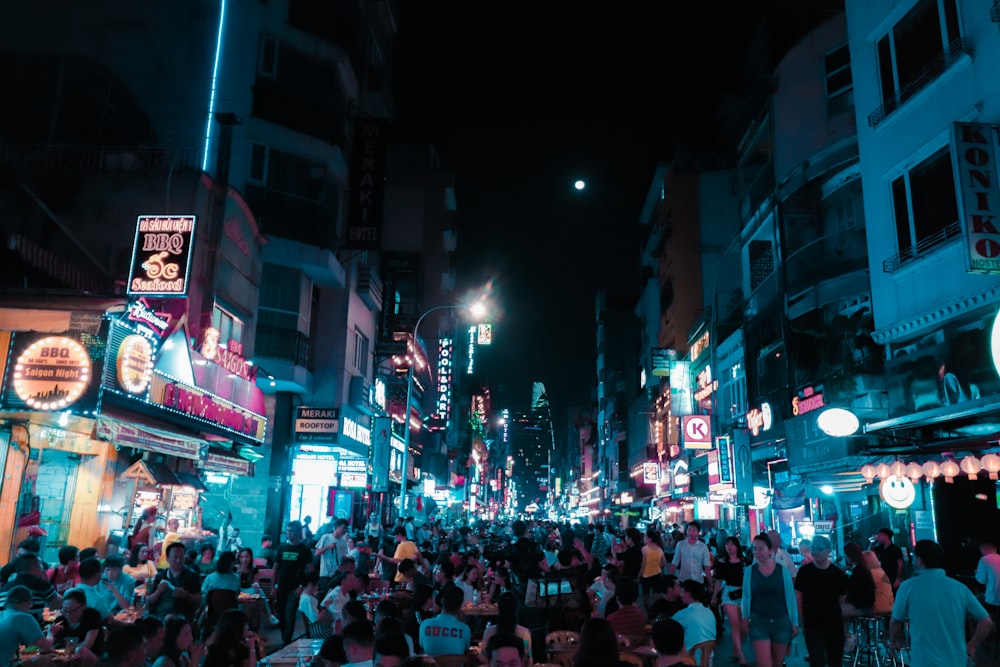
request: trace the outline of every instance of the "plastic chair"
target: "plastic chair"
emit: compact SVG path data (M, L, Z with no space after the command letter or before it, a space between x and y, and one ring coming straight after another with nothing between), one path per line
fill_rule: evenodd
M580 637L578 632L566 630L558 630L547 633L545 637L546 646L550 648L574 650L575 651L580 641Z
M702 642L691 647L690 654L696 661L697 667L710 667L716 646L716 641L711 640Z
M228 610L239 608L238 599L238 592L230 590L220 589L215 589L208 591L205 601L206 607L202 628L202 637L207 638L215 628L222 613Z
M274 600L274 592L273 588L274 576L274 569L258 570L257 582L264 596L269 600Z

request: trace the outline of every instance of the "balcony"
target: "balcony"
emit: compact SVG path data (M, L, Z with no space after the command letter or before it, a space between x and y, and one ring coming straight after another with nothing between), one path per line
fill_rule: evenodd
M337 219L337 209L326 201L307 198L258 185L247 184L245 189L246 200L255 214L262 233L314 245L329 249L335 249L337 245L336 223Z
M914 78L901 87L894 95L883 101L881 105L868 115L868 123L870 127L875 128L880 124L891 114L949 68L963 55L972 55L972 42L964 38L959 38L954 40L939 54L914 76Z
M847 231L831 234L813 241L790 254L786 263L787 288L790 293L852 272L866 270L868 266L866 235L863 227L857 227Z
M291 362L296 366L311 368L310 342L307 336L299 331L267 326L257 325L255 347L258 355Z
M381 310L383 298L383 285L376 272L369 266L363 265L359 267L357 283L357 293L370 310L377 312Z
M961 224L956 221L932 235L921 239L917 244L906 248L883 261L883 272L888 273L893 273L905 265L925 255L936 246L942 245L954 238L961 236Z

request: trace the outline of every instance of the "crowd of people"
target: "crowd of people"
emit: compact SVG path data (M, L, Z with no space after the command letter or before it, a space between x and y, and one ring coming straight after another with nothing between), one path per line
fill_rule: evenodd
M332 520L312 531L308 523L289 521L280 545L265 536L257 554L231 536L221 544L184 545L170 525L155 549L155 530L137 526L125 551L113 544L101 561L94 549L61 548L53 566L41 562L37 540L22 541L14 559L0 570L0 660L11 660L20 646L63 650L81 663L162 667L254 667L266 652L259 633L264 626L278 626L285 645L299 632L325 641L314 661L317 666L431 664L436 656L465 654L481 636L481 662L512 667L544 659L545 647L533 641L531 629L568 630L580 633L573 667L617 664L620 647L654 645L659 665L689 664L697 646L731 636L733 661L746 665L751 654L757 667L780 666L795 635L802 631L812 666L838 665L854 641L849 622L860 615L888 618L894 646L902 645L907 623L912 665L953 664L974 652L990 631L1000 600L1000 558L994 544L984 544L977 578L986 590L982 605L966 585L944 576L942 547L925 539L914 546L914 575L905 581L903 556L889 528L882 529L872 551L850 543L843 548L845 569L832 562L830 540L821 535L797 545L802 560L796 565L775 531L761 532L747 545L715 529L703 532L698 522L644 530L520 521L448 528L435 521L416 527L411 519L386 528L375 517L353 533L346 519ZM261 600L263 613L255 617L235 604L240 592ZM496 618L486 627L468 606L496 603ZM271 590L261 590L260 572L268 571ZM971 637L965 636L966 617L975 623Z

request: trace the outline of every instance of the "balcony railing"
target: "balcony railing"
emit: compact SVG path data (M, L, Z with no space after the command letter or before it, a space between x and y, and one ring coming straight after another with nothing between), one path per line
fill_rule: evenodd
M88 145L46 145L19 147L4 146L0 151L0 164L12 167L29 165L46 167L56 170L81 171L123 171L140 172L176 170L181 171L200 169L201 149L195 146L179 147L96 146Z
M902 266L924 255L931 249L961 235L961 224L956 221L932 235L922 239L917 243L888 258L883 261L883 272L892 274Z
M790 254L786 263L786 279L791 291L856 271L868 269L866 237L864 228L859 226L843 232L838 232L819 238L796 250Z
M916 76L892 96L887 99L868 116L869 127L875 128L881 123L892 113L932 81L943 73L962 55L972 55L972 42L964 38L959 38L952 41L945 50L940 53L922 69L918 72Z
M305 368L310 368L310 342L308 337L299 331L261 325L258 325L256 331L255 350L258 355L290 361L296 365Z

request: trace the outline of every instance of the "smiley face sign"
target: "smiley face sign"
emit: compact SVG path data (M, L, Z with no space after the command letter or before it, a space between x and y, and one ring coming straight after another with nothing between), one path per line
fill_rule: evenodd
M909 508L914 502L916 494L914 486L912 482L909 478L890 475L881 481L879 489L881 498L891 507L901 510Z

